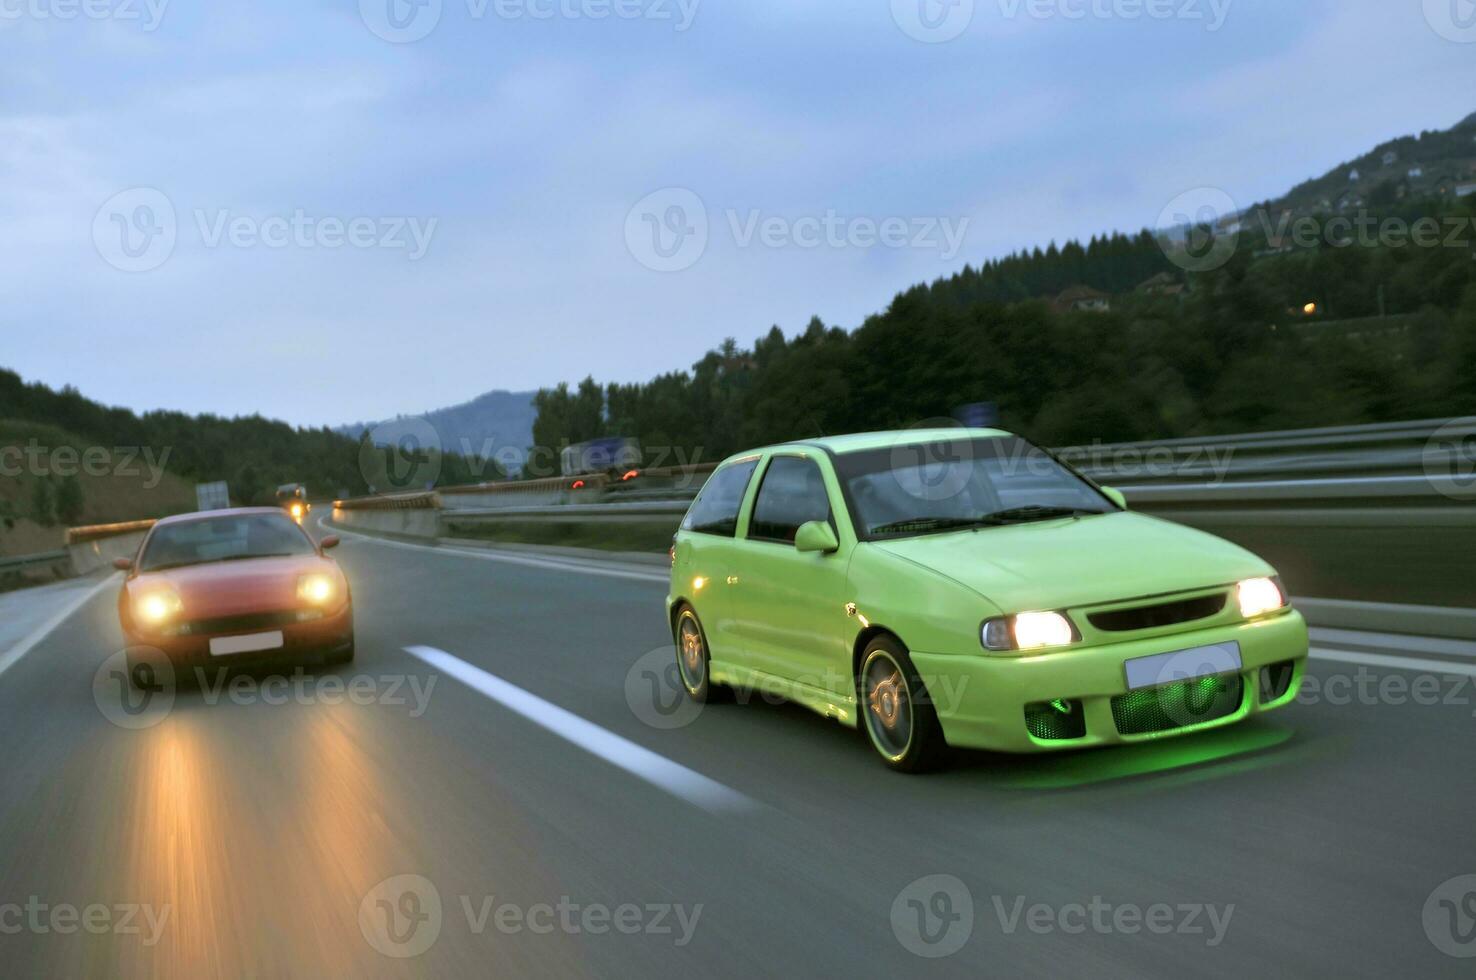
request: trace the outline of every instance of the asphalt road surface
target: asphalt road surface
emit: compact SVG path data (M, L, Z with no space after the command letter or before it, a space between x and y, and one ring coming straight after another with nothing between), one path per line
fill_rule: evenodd
M336 551L356 594L358 660L277 682L260 673L126 703L107 662L121 647L111 579L89 598L72 586L58 608L80 604L0 671L0 965L6 977L102 974L125 976L606 976L903 975L1471 977L1475 944L1476 858L1476 698L1469 666L1446 673L1319 659L1306 702L1226 730L1150 746L1028 758L963 753L945 774L913 778L885 772L858 735L794 707L763 702L674 711L647 668L669 656L660 570L396 545L354 535Z

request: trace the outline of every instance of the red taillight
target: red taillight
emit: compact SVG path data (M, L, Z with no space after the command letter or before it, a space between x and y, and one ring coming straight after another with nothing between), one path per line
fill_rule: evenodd
M622 481L628 481L636 478L640 475L638 470L630 470L623 474Z
M576 480L571 484L571 489L580 489L585 487L586 485L585 481L581 480Z

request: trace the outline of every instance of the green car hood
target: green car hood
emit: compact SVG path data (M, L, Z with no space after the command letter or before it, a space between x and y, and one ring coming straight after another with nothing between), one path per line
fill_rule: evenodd
M1233 583L1244 578L1275 574L1266 562L1240 547L1206 533L1134 512L1115 512L1109 514L870 542L872 546L934 571L980 593L1006 613L1085 606Z

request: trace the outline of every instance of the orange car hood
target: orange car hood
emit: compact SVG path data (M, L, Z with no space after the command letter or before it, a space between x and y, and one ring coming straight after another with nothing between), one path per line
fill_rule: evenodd
M316 555L303 555L216 562L140 574L127 583L130 599L162 585L171 588L180 596L186 619L192 620L291 609L299 604L295 593L300 575L316 572L331 574L340 582L340 594L345 594L341 572L332 560Z

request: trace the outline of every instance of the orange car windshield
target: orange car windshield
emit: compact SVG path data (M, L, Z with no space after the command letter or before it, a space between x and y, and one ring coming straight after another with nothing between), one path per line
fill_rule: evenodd
M139 563L139 571L154 571L212 562L282 556L307 555L315 552L311 541L294 522L278 514L245 514L210 518L156 527L149 538Z

